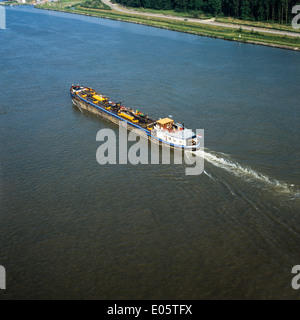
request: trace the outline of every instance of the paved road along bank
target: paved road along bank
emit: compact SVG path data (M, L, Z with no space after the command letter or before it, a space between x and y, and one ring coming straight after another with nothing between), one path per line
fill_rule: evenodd
M214 19L203 20L199 19L190 19L189 17L188 21L198 23L211 25L237 29L242 28L242 29L256 32L260 32L274 34L278 35L296 37L300 37L300 33L296 33L292 32L276 30L264 28L244 26L245 25L240 25L228 24L214 21ZM102 2L109 6L114 10L125 13L130 13L138 15L142 15L148 17L158 17L162 18L182 21L186 21L186 18L180 17L170 16L159 14L152 13L148 12L140 12L132 10L126 9L126 8L113 3L112 4L110 0L102 0Z

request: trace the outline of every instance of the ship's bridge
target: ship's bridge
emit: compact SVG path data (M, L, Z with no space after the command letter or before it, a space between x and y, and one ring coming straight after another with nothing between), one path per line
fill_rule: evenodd
M156 122L158 126L160 126L162 128L172 129L174 121L172 119L168 118L165 118L161 119Z

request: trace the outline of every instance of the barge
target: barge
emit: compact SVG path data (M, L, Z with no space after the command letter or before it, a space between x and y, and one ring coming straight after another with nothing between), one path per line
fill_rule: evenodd
M134 129L142 130L146 134L149 139L161 144L167 145L173 148L184 150L195 151L200 148L200 145L202 137L196 134L191 130L184 127L184 125L169 118L155 119L143 113L139 110L134 110L121 104L120 102L117 102L104 95L97 92L91 88L78 85L72 85L70 89L70 94L72 98L72 103L81 110L86 110L119 125L121 121L127 122L127 127L129 130Z

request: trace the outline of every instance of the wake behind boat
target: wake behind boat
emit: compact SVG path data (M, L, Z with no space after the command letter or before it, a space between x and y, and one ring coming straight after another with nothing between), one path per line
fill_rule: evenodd
M200 148L201 136L196 135L193 131L184 127L181 123L177 122L175 123L173 119L167 118L159 119L157 120L143 113L139 110L134 110L128 107L126 107L104 95L98 93L91 88L78 85L72 85L70 89L73 104L81 110L83 109L93 113L111 121L119 125L120 121L126 121L129 130L136 129L142 130L147 134L148 138L162 144L168 145L174 148L185 150L195 151Z

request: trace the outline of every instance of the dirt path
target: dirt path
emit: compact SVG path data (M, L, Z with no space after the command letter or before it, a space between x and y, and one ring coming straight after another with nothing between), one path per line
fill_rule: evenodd
M296 37L300 37L300 33L289 32L287 31L283 31L271 29L255 27L251 27L242 25L237 25L217 22L213 19L204 20L198 19L178 17L159 14L152 13L148 12L140 12L132 10L127 9L119 5L111 3L111 0L102 0L102 2L109 6L114 10L125 13L131 13L136 15L140 15L148 17L158 17L162 18L182 21L186 21L204 24L229 28L237 29L242 28L243 30L247 30L256 32L260 32L274 34L278 35Z

